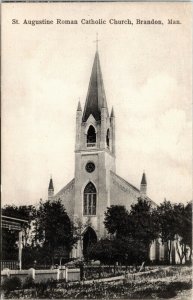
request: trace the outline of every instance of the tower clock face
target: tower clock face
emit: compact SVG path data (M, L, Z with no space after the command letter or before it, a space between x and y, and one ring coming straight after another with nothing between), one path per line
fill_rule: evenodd
M85 168L87 172L92 173L95 169L95 165L93 164L95 163L89 162L87 163Z

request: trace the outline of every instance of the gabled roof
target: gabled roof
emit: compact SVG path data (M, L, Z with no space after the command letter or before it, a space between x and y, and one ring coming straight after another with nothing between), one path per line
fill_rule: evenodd
M75 182L75 178L74 178L66 185L54 196L55 198L55 199L59 196L63 194L65 194L65 193L70 187L74 187Z
M109 112L108 111L105 92L104 87L100 63L98 51L96 51L90 79L88 90L86 101L83 114L83 119L82 117L83 122L86 122L90 114L92 114L96 121L99 121L101 118L101 108L107 108L107 113Z
M118 178L123 182L129 187L136 191L136 192L140 192L140 190L130 183L128 182L124 179L115 173L116 172L111 171L111 175L112 174Z
M138 198L141 197L140 190L136 187L130 183L128 182L124 179L112 171L109 171L112 173L110 174L116 177L129 188L130 188L138 194ZM152 199L147 196L145 196L145 200L146 199L152 203L153 207L157 207L157 205Z

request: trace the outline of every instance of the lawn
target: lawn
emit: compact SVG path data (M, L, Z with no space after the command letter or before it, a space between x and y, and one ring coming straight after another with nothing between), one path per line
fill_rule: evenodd
M96 282L66 283L62 282L58 283L54 282L36 284L36 285L29 289L22 289L5 294L5 298L37 298L41 299L45 298L60 299L116 299L114 298L123 299L176 299L181 299L185 300L192 299L191 295L192 281L192 267L183 266L173 266L169 267L158 267L157 270L153 270L147 273L142 273L139 275L129 274L127 279L121 279L116 281L106 282Z

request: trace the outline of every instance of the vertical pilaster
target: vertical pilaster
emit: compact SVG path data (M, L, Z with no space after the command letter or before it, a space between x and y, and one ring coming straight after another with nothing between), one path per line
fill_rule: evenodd
M113 108L112 108L110 120L111 126L111 150L114 155L115 155L115 119L114 112Z
M19 231L19 243L18 241L19 250L18 254L19 268L21 271L22 267L22 231Z
M100 148L103 149L106 147L106 130L107 132L106 123L106 119L107 115L106 117L107 111L106 113L106 108L101 108L101 133Z
M75 150L80 150L81 146L81 129L82 115L82 111L81 106L79 101L77 110L76 115L76 135Z

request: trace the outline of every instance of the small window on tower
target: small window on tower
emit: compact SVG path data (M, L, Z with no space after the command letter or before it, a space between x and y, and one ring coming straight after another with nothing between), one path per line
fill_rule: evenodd
M110 134L109 128L107 131L106 138L106 143L108 148L109 148Z
M94 147L96 144L96 135L95 128L91 125L88 130L87 135L87 147Z

